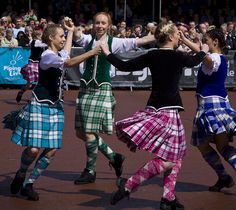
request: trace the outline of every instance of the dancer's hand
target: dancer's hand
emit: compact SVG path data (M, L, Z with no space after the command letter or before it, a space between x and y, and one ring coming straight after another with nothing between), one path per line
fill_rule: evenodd
M111 53L109 49L109 47L107 43L104 43L100 45L102 52L107 56Z
M66 30L74 32L75 31L75 27L73 22L71 18L67 17L66 16L63 20L63 26L64 26Z

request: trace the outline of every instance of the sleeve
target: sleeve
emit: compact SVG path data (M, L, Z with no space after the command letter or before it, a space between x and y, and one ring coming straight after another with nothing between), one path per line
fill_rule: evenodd
M121 71L128 71L126 72L138 71L148 66L149 61L148 56L149 58L148 53L145 54L130 60L126 61L124 61L117 57L115 54L112 53L107 56L107 59L110 63Z
M77 44L82 47L85 48L89 43L92 39L92 36L89 34L81 34L81 35L80 39L76 40L75 39L76 44Z
M183 67L193 67L199 65L203 60L206 55L206 53L202 51L199 52L194 55L190 55L185 53L179 52L177 52L181 54Z
M212 53L211 55L209 52L208 57L209 55L212 60L213 64L213 68L211 69L208 68L204 65L202 65L202 70L205 74L210 75L214 72L217 72L221 63L221 61L220 54L216 53Z
M52 67L55 68L63 69L65 60L69 59L69 53L63 50L59 52L60 56L52 52L50 53L46 53L42 54L42 56L39 64L41 68L41 69L45 70Z
M117 53L123 53L131 50L135 50L137 47L137 42L136 38L120 38L114 37L112 41L112 53L116 54Z
M35 42L34 46L36 47L40 47L43 48L48 46L40 40L35 40Z

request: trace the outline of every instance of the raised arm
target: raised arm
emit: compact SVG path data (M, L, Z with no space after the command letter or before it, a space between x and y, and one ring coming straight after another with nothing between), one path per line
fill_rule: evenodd
M68 32L66 42L64 46L64 50L70 53L71 52L72 42L73 35L75 28L73 21L69 18L67 17L65 17L63 21L63 25L64 27Z
M181 39L181 41L193 51L195 52L199 52L201 49L199 45L199 44L193 42L187 38L185 36L182 31L179 31Z

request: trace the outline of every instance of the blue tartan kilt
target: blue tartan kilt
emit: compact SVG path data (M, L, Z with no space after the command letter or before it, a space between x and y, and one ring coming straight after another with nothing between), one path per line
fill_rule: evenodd
M215 135L223 133L227 133L230 137L231 135L230 141L232 141L235 134L236 136L236 111L231 106L228 98L214 97L202 98L198 95L198 107L193 123L193 128L191 144L195 146L199 146L201 144L205 142L206 138L213 137ZM214 143L214 139L211 138L211 142Z
M29 103L24 107L20 111L17 117L16 122L16 127L12 135L11 140L16 144L22 146L42 148L62 148L62 137L64 125L64 111L63 102L57 102L56 104L52 105L45 103L41 103L37 102L34 96Z

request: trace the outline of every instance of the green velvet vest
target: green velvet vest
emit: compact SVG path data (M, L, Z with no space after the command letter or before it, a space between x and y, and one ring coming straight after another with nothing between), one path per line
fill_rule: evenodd
M100 85L102 83L107 83L111 84L110 69L111 64L107 61L106 56L103 54L99 54L101 55L98 55L97 64L97 68L96 66L95 68L96 62L95 60L97 56L94 56L86 60L85 70L82 76L81 80L85 82L87 86L90 82L97 83L97 85ZM93 38L88 45L86 49L86 51L88 51L92 49L93 41L94 43L94 38ZM112 37L110 36L108 36L108 43L109 49L111 52Z

